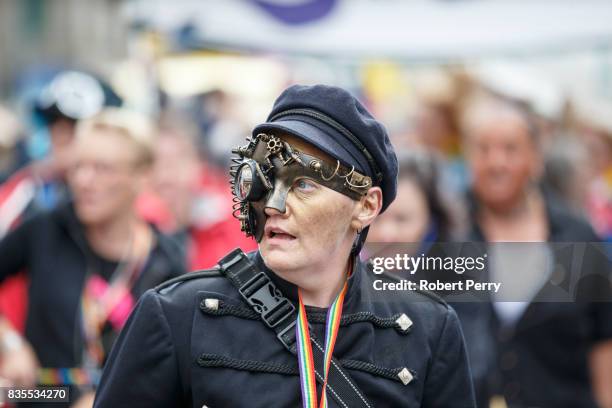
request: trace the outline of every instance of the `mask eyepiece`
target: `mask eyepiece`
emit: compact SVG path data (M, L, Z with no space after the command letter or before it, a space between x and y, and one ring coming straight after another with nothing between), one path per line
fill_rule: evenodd
M236 169L235 179L233 185L235 195L240 201L249 202L258 201L262 199L271 186L267 186L262 178L265 178L257 162L251 159L247 159Z

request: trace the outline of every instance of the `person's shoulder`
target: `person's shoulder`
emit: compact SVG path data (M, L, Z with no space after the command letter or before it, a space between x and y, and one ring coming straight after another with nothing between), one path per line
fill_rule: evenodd
M389 302L410 310L414 313L430 315L428 316L440 315L444 316L452 310L451 306L443 299L434 293L426 290L416 288L412 290L400 290L400 294L394 293L389 296ZM378 274L374 274L366 262L365 278L367 282L365 287L373 287L375 280L379 280L386 284L402 285L405 280L398 276L385 272Z
M29 209L22 213L20 226L36 234L46 235L48 232L66 229L67 219L71 210L71 206L69 202L63 202L56 207L49 209Z
M213 294L218 298L222 298L227 300L239 297L238 292L232 287L227 278L222 275L217 267L201 270L186 273L170 279L145 292L142 299L147 299L157 305L159 305L166 315L166 318L174 321L187 313L192 313L198 306L197 300L206 294Z
M149 290L150 294L157 298L162 302L182 308L192 303L193 299L201 297L204 295L213 295L226 301L234 302L238 303L242 302L242 297L237 289L222 271L219 265L223 260L235 255L236 250L230 252L224 257L220 258L217 264L210 268L189 272L173 278L166 281ZM245 255L251 260L256 256L256 250Z
M451 327L458 325L458 319L454 310L446 301L430 291L407 287L408 280L386 272L375 274L365 270L365 280L362 291L368 292L364 297L368 299L366 307L376 315L393 321L402 334L412 333L411 338L417 343L431 350L436 350L440 335ZM382 283L395 285L393 289L385 290L379 290L374 287L374 282L380 280L376 287L380 288Z
M161 295L174 296L180 296L180 293L188 291L197 291L201 289L206 289L210 286L220 282L217 281L220 279L224 279L218 266L215 267L187 273L168 280L155 287L153 291Z

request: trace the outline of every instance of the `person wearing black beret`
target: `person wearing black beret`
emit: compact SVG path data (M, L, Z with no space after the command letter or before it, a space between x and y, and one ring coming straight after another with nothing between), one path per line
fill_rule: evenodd
M236 156L231 171L235 213L244 232L258 241L259 250L247 255L236 249L219 261L215 268L186 275L162 284L142 297L110 354L96 397L95 407L351 407L475 407L473 390L462 332L455 312L441 300L425 292L409 292L391 302L372 296L373 273L358 256L372 221L395 199L398 170L396 156L384 127L349 92L333 86L294 86L285 90L276 101L266 122L256 127L246 145L234 149ZM392 277L377 274L375 278L393 281Z

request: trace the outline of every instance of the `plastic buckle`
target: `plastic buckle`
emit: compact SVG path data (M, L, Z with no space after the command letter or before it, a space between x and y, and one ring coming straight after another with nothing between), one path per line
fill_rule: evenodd
M262 272L260 272L240 287L239 291L248 304L260 314L263 321L268 327L273 328L295 312L295 307L288 299L284 297L271 280Z

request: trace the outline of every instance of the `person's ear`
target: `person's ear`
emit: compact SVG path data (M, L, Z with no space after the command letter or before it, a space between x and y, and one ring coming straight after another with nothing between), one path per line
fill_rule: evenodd
M372 223L381 210L383 201L382 192L381 187L371 187L368 191L357 203L354 209L351 224L352 228L359 232Z

